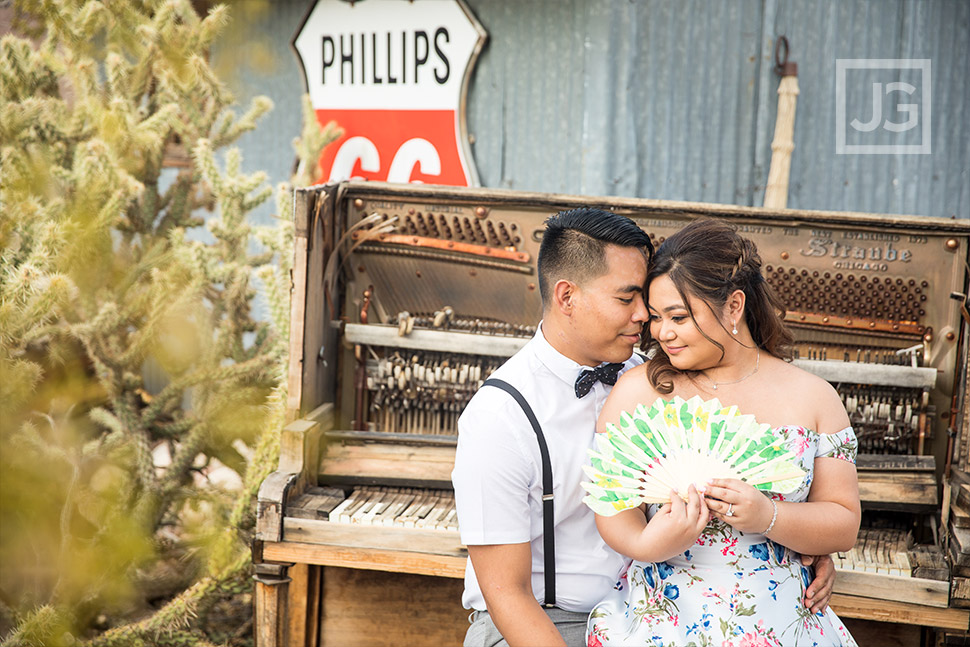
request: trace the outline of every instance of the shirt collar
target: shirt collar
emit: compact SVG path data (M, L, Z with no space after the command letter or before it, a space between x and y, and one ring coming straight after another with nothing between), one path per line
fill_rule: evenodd
M542 331L542 323L541 320L533 339L535 346L535 353L540 362L556 376L572 388L581 371L590 367L578 363L562 354L551 345L545 337Z

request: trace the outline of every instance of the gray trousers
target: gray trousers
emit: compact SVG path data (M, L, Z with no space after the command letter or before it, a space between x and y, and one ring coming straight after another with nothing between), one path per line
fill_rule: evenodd
M470 625L462 647L508 647L508 644L499 632L487 611L474 611L469 616ZM565 611L557 608L543 609L555 625L569 647L586 647L585 635L588 617L588 613L573 612Z

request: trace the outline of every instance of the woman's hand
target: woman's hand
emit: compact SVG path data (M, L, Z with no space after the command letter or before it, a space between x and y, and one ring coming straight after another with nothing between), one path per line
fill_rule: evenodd
M710 511L702 494L698 493L693 484L688 487L688 499L685 503L676 491L671 490L671 502L663 505L650 520L644 533L649 537L649 543L663 546L663 552L670 556L679 554L692 547L708 523L710 516Z
M663 561L683 552L692 546L709 521L710 512L702 496L692 484L688 490L688 501L684 502L676 491L671 491L671 502L663 505L647 522L645 504L640 507L623 511L611 516L596 515L597 528L608 545L619 553L643 562L656 562Z
M711 479L705 492L707 504L714 517L745 533L763 533L771 523L775 507L770 499L763 493L747 483L738 479Z

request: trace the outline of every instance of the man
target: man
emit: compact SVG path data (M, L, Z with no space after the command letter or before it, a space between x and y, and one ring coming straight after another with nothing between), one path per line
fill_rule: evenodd
M537 435L525 411L509 393L490 385L479 390L458 420L459 436L453 479L462 541L469 549L463 605L473 611L464 645L583 646L588 611L614 586L627 560L610 549L599 536L592 513L582 502L582 469L592 445L596 419L617 376L642 362L632 351L648 316L643 291L652 246L647 235L629 218L600 210L582 207L550 217L540 248L537 267L544 315L534 338L492 375L517 389L534 413L547 446L553 482L554 520L554 608L546 593L545 547L542 455ZM830 560L819 568L829 574L812 583L808 595L819 608L827 602L835 569Z

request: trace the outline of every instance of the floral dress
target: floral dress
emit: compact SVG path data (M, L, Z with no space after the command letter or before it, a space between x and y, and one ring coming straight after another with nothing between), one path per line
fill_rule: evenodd
M607 597L591 611L587 628L588 647L613 645L683 647L717 645L724 647L813 646L853 646L857 644L831 609L813 615L802 601L813 576L801 563L798 554L762 535L738 531L713 517L692 548L660 564L634 561ZM793 449L807 473L804 483L789 495L771 494L776 500L805 501L809 493L815 457L830 457L855 463L857 442L851 427L829 436L800 427L788 426L775 429ZM658 506L651 506L648 515L652 515Z

